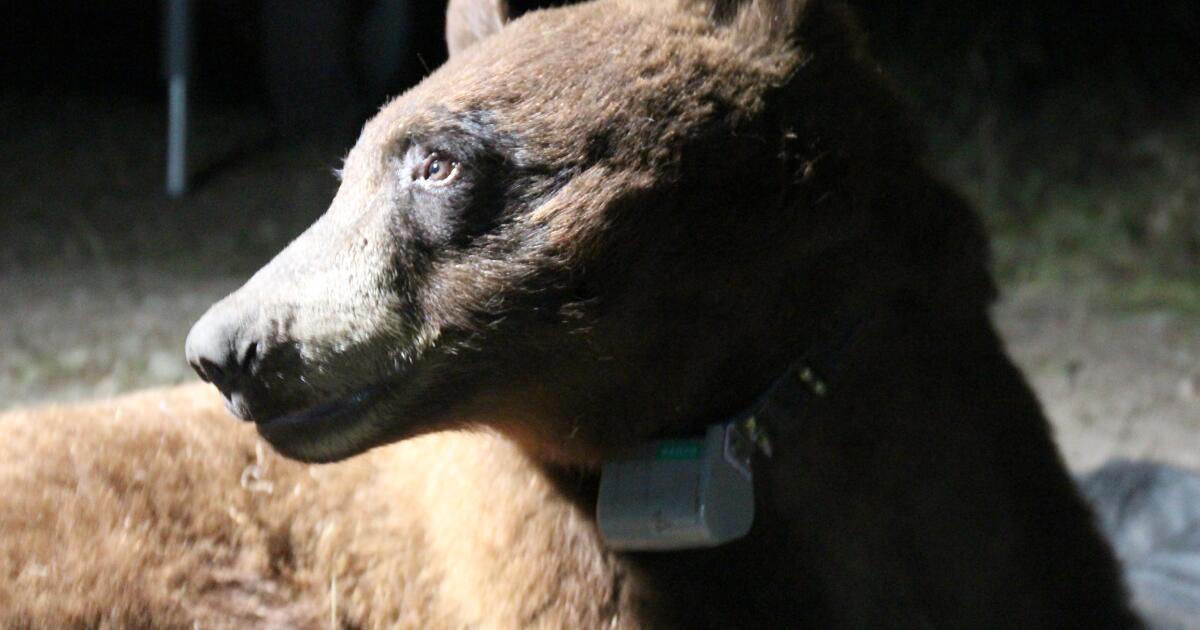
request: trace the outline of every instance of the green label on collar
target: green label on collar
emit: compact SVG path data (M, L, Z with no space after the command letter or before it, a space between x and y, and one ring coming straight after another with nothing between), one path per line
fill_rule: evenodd
M704 452L705 442L702 440L673 440L660 443L657 450L656 458L660 460L689 460L700 459Z

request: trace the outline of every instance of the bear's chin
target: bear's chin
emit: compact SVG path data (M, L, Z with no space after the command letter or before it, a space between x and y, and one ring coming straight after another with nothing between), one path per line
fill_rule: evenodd
M284 456L309 463L325 463L345 459L365 451L379 443L380 433L375 418L386 388L382 385L372 385L345 396L320 403L255 423L258 433Z

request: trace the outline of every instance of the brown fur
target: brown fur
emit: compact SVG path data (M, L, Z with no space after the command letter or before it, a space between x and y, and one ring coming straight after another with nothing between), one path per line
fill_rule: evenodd
M105 403L15 412L0 417L0 488L0 627L250 627L326 627L334 609L342 626L430 628L497 627L597 627L613 613L613 562L597 546L594 532L509 443L491 434L449 432L411 440L342 464L309 468L276 456L248 427L231 422L209 387L187 386L144 392Z
M193 390L150 394L117 405L4 420L42 450L14 441L8 486L32 489L3 498L36 518L4 527L18 621L67 618L85 622L250 618L260 610L311 621L334 606L323 594L337 575L339 612L349 624L508 627L762 627L766 626L1123 627L1133 626L1113 560L1061 465L1037 402L1005 354L986 316L992 290L981 227L963 202L927 173L893 91L876 69L843 7L823 0L601 0L532 14L508 24L476 14L450 34L454 57L424 82L387 106L364 128L329 212L243 287L210 310L189 336L189 358L281 454L310 461L334 461L395 444L315 473L265 454L273 493L253 492L237 482L257 456L244 430L219 423ZM717 548L657 554L609 554L598 541L592 516L600 460L653 436L696 432L743 409L788 365L841 320L874 312L832 395L769 427L777 455L755 461L756 525L745 539ZM423 160L445 153L462 166L445 188L418 177ZM494 1L456 2L464 10L497 11ZM138 585L118 591L109 575Z

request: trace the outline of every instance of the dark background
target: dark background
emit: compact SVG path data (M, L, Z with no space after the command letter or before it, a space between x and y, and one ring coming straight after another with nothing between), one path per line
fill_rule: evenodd
M852 2L873 41L874 52L885 60L966 72L968 63L979 64L972 72L986 73L995 98L1038 95L1065 83L1086 80L1109 84L1119 81L1154 98L1180 94L1196 86L1200 63L1200 4L1186 0L1165 0L1147 3L1124 0L1111 3L959 0ZM355 93L375 103L382 96L369 90L395 92L416 81L446 58L442 39L443 3L390 0L411 22L396 65L399 71L382 82L368 80L369 28L365 23L384 0L195 0L200 78L209 99L265 102L270 98L265 57L269 44L302 47L341 47L353 61L345 78ZM162 94L160 60L162 2L154 0L103 2L85 0L8 1L0 53L4 55L4 80L30 86L126 93L154 100ZM269 22L289 21L296 39L320 35L328 41L307 44L285 41L289 34L267 35ZM564 2L512 1L514 13Z
M165 92L161 62L162 2L8 1L1 16L4 95L0 99L0 191L3 268L153 260L199 271L241 272L255 267L322 210L335 189L329 176L364 121L390 96L400 93L444 60L442 3L411 0L196 0L191 166L194 192L182 201L168 201L161 193ZM1013 280L1098 278L1120 284L1151 284L1150 294L1171 294L1190 307L1200 250L1200 186L1197 182L1200 5L1192 0L1112 3L954 0L857 2L875 53L912 102L915 114L927 130L933 164L982 210L996 237L998 274ZM517 13L537 2L517 2Z

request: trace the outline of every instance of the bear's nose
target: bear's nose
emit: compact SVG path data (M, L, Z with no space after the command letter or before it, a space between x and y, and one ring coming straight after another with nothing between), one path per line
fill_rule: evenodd
M230 310L217 307L209 311L190 330L185 343L185 353L188 362L201 379L216 386L226 398L231 398L232 394L244 388L255 372L259 358L262 354L261 341L250 332L245 318Z

